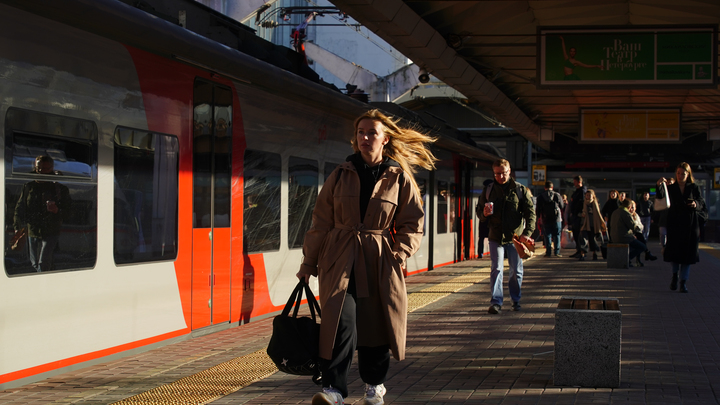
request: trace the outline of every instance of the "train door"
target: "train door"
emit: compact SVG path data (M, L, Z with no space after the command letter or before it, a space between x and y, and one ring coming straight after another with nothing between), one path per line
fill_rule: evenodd
M232 91L228 87L204 80L196 79L194 87L193 173L193 238L192 281L192 307L191 330L230 320L231 270L231 211Z

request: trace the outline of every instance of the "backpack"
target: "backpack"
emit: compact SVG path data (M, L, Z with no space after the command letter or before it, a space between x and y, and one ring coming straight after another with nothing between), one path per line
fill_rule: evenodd
M555 193L550 194L548 201L544 198L542 206L543 210L542 214L543 218L556 218L559 214L559 209L557 204L553 197L554 197ZM548 194L543 194L546 196Z

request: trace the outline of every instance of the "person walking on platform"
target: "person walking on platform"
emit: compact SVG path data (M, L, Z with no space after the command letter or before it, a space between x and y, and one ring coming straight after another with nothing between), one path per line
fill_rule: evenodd
M511 170L510 163L503 158L492 163L495 181L486 187L480 197L479 204L484 207L478 219L483 222L487 221L489 230L489 246L491 261L491 277L490 281L491 299L491 304L488 311L491 315L500 313L503 303L503 261L507 256L509 267L509 274L508 287L513 303L513 311L520 311L521 288L523 273L523 263L513 243L513 239L517 234L521 242L535 244L531 237L535 229L536 217L532 195L528 188L517 182L510 176Z
M633 267L632 259L637 257L648 248L635 237L635 233L639 233L642 229L639 223L636 223L630 210L631 204L633 204L632 200L625 198L620 203L620 207L612 214L611 221L611 230L612 234L611 239L615 243L628 244L629 250L629 267Z
M546 250L545 256L550 257L552 252L557 257L561 257L560 252L560 237L562 229L562 213L565 208L565 204L560 194L553 190L554 186L552 182L548 181L545 184L545 190L538 195L537 200L537 209L538 217L542 219L544 243Z
M584 255L592 250L593 260L598 260L597 252L600 252L601 241L599 246L597 240L601 237L601 232L607 232L606 224L601 215L599 205L594 190L588 190L585 194L585 202L581 215L583 222L581 227L582 235L584 241L583 248L587 249L589 242L589 250L583 250L579 258L580 261L585 261Z
M416 131L398 126L397 121L375 110L370 110L355 120L355 131L351 143L355 153L330 174L317 198L311 227L306 234L303 247L304 260L296 277L308 281L310 276L318 276L319 298L322 310L319 343L319 362L323 389L312 398L312 405L342 405L348 394L348 376L354 353L357 347L359 373L366 386L362 404L383 404L384 384L390 363L390 352L399 361L404 359L405 353L408 303L404 275L407 259L419 248L423 233L424 213L419 189L413 177L416 165L431 170L436 159L427 147L435 139Z
M687 284L691 265L699 262L700 220L707 220L708 214L706 204L699 187L696 183L689 164L682 162L676 168L675 176L676 182L667 186L670 203L667 216L667 240L663 255L665 261L671 263L672 269L671 290L677 290L680 280L680 292L688 293ZM662 178L657 181L658 186L664 182L668 182L667 178Z
M646 241L649 237L650 228L652 220L652 204L649 199L650 196L648 192L644 192L643 195L642 200L637 203L637 213L643 225L643 235Z
M571 197L570 202L570 222L571 228L576 245L576 253L569 256L572 258L580 258L587 249L587 248L584 244L584 239L582 236L581 231L583 219L581 215L584 205L585 193L587 192L587 188L583 184L583 178L579 175L573 178L573 183L576 188Z
M608 199L605 203L602 208L601 213L608 228L608 236L610 233L610 219L613 213L619 206L618 191L613 189L614 190L610 190Z

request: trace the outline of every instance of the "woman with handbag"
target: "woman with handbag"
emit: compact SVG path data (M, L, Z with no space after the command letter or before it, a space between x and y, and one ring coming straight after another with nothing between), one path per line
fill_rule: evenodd
M699 261L700 219L707 219L707 208L701 192L695 181L689 164L683 162L677 166L675 174L676 184L666 185L670 202L667 215L667 240L663 256L665 261L671 263L673 271L670 289L676 291L680 281L680 292L687 293L687 282L691 265ZM667 183L667 179L662 178L657 181L658 187L663 183Z
M318 197L313 213L312 226L305 236L303 249L304 259L297 277L308 281L310 276L318 276L320 302L323 313L320 329L319 352L323 390L313 397L312 405L342 405L348 394L347 379L354 352L357 346L360 378L366 383L363 404L383 404L384 384L390 362L390 352L398 360L404 359L407 318L407 296L403 274L407 260L419 247L423 232L424 213L419 189L413 176L415 166L433 169L436 159L425 144L435 142L433 138L413 130L399 127L396 121L372 109L355 120L355 132L351 142L355 152L328 177Z

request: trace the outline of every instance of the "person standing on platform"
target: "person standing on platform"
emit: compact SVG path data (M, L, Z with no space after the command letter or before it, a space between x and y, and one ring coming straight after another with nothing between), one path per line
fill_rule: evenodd
M650 195L646 191L643 195L642 200L637 203L637 213L643 226L643 235L646 241L649 237L650 228L652 220L652 204L649 199Z
M304 260L296 277L309 281L309 276L318 276L319 298L322 310L319 343L319 362L323 389L312 397L312 405L342 405L348 394L348 376L354 353L357 347L359 373L366 386L362 404L381 405L386 389L384 384L390 363L390 352L399 361L405 358L407 318L407 295L404 277L407 259L419 248L423 233L424 212L420 192L413 175L417 166L432 170L436 159L426 145L435 141L431 136L398 126L397 121L386 116L377 110L370 110L355 120L355 132L350 144L356 152L330 174L317 198L311 227L306 234L303 247Z
M608 229L608 235L610 235L610 219L614 211L618 208L619 204L618 195L618 191L613 189L614 190L610 190L608 199L603 206L601 212Z
M583 219L581 215L583 210L585 195L587 189L583 184L583 178L579 175L573 178L574 187L576 188L571 197L570 202L570 224L574 239L576 243L576 253L570 256L572 258L580 258L587 249L584 243L584 239L581 233Z
M634 267L632 263L632 259L637 257L647 249L645 244L640 241L635 237L635 233L638 233L642 231L640 224L635 222L630 208L634 201L626 198L620 202L620 207L612 214L611 221L611 230L612 234L611 239L615 243L624 244L628 244L629 252L629 267Z
M506 256L510 267L509 274L508 287L513 303L513 311L520 311L521 288L523 273L523 263L513 243L513 238L516 234L522 242L534 244L531 236L535 229L536 217L532 195L528 188L512 179L510 163L503 158L492 163L495 181L485 188L479 199L479 204L484 207L479 217L480 221L487 221L489 229L489 246L491 261L491 278L490 282L491 296L491 304L488 311L491 315L500 313L503 303L503 261Z
M579 258L580 261L585 261L584 255L592 250L593 260L598 260L597 252L601 251L598 241L601 237L601 232L607 232L606 225L600 213L600 209L596 197L594 190L588 190L585 195L585 201L581 215L583 222L581 228L583 234L584 246L587 247L589 242L589 250L584 250ZM600 245L603 245L601 240Z
M707 208L701 190L695 182L690 165L684 162L677 166L675 174L676 182L667 186L670 203L667 216L667 240L663 256L665 261L671 263L672 269L671 290L677 290L679 280L680 284L680 292L688 293L687 284L691 265L699 262L700 221L708 217ZM658 187L662 182L668 182L667 178L660 178L657 183Z
M545 184L545 190L538 195L536 209L538 216L542 221L543 229L544 243L546 250L545 256L549 258L553 252L556 257L561 257L560 252L560 237L562 229L562 214L565 208L565 204L560 194L553 190L554 186L552 182L548 181Z

